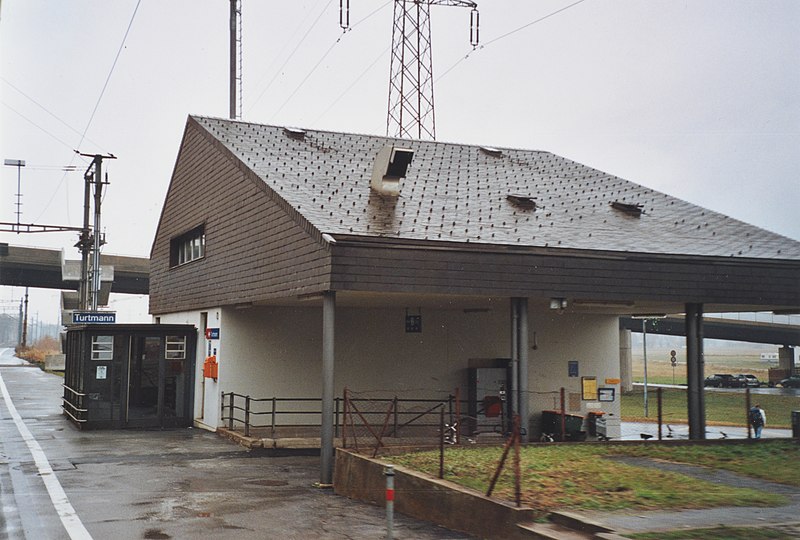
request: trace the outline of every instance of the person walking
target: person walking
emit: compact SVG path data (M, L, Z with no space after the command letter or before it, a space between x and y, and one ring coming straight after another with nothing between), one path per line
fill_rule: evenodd
M766 416L765 411L761 408L759 404L755 404L750 410L750 416L749 420L754 430L754 439L761 439L762 430L766 423Z

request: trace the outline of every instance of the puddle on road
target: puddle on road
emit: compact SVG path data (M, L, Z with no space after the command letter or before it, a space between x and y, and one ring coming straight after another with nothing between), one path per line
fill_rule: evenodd
M287 486L289 482L282 480L258 479L254 479L252 480L246 480L245 482L246 484L273 487Z

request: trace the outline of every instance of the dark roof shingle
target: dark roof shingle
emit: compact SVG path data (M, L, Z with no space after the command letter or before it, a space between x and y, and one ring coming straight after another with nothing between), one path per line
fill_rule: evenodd
M322 233L439 241L629 252L800 260L800 242L796 241L544 151L497 148L501 153L484 151L478 146L310 130L302 137L286 133L281 127L202 117L192 117ZM374 159L382 147L392 144L414 150L414 156L397 197L380 196L369 189ZM611 207L613 202L642 206L641 217ZM522 208L507 195L525 196L535 199L535 209Z

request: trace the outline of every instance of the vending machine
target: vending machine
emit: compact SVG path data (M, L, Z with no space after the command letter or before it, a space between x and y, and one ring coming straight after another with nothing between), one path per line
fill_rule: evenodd
M499 367L477 367L469 368L468 375L468 405L471 433L490 432L504 433L509 429L511 416L510 405L512 397L512 391L510 361L503 360L494 362Z

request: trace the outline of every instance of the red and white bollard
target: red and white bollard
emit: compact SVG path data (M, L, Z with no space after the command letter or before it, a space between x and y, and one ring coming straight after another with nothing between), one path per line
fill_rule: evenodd
M384 471L386 478L385 502L386 508L387 532L386 538L390 540L394 538L393 531L394 498L395 497L394 482L395 473L392 465L387 465Z

